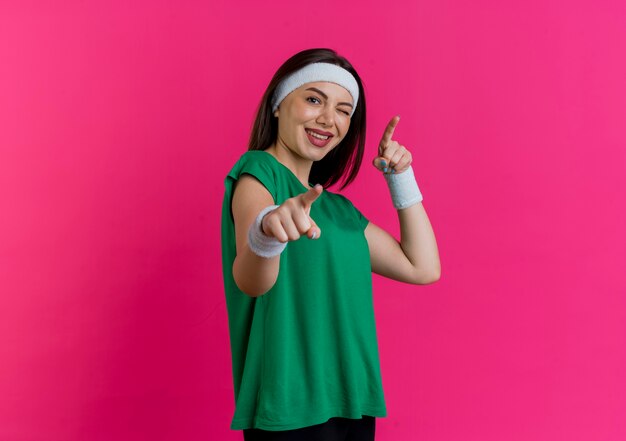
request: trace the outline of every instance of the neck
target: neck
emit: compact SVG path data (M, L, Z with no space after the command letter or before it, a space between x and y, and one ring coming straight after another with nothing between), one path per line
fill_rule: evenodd
M301 157L296 155L279 141L278 141L265 150L271 154L281 163L289 169L306 188L312 188L309 184L309 177L313 161Z

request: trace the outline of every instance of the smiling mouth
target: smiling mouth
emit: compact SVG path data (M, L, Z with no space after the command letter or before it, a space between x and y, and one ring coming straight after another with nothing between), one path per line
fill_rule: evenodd
M310 144L314 146L319 148L323 148L329 145L331 141L332 136L326 136L315 133L305 129L305 133Z
M317 133L307 129L305 129L307 133L316 138L322 140L327 140L331 137L329 136L327 136L321 135Z

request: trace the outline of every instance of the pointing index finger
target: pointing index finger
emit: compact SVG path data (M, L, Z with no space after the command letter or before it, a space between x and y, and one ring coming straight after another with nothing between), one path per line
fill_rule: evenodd
M323 188L321 184L316 184L315 186L306 192L301 194L301 198L303 205L307 210L312 204L319 196L323 192Z
M386 128L380 143L379 148L379 154L382 154L384 149L391 141L394 131L399 121L400 117L401 116L395 115L388 124Z

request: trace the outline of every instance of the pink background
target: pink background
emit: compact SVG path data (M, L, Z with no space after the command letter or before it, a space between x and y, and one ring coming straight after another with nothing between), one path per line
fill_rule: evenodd
M626 3L618 1L470 1L320 2L299 6L290 1L164 1L153 2L1 2L0 16L0 440L239 440L242 433L228 429L234 408L226 310L221 275L219 230L223 177L245 148L256 106L275 69L288 57L304 48L329 46L351 59L364 80L369 107L368 153L360 176L345 193L373 221L397 234L396 218L383 180L369 165L386 122L396 113L402 115L395 138L413 151L415 172L438 240L443 269L441 281L431 286L410 286L375 277L375 299L383 377L389 416L378 421L378 440L626 440Z

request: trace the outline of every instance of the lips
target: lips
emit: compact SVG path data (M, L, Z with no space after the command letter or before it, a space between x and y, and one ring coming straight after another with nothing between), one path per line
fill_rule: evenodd
M310 129L305 129L306 134L308 139L311 144L317 147L325 147L331 140L333 135L326 132ZM327 136L329 137L326 139L322 139L315 136L309 132L313 132L320 135Z
M306 128L305 130L313 132L324 136L328 136L330 137L334 136L332 133L323 131L318 129L316 129Z

